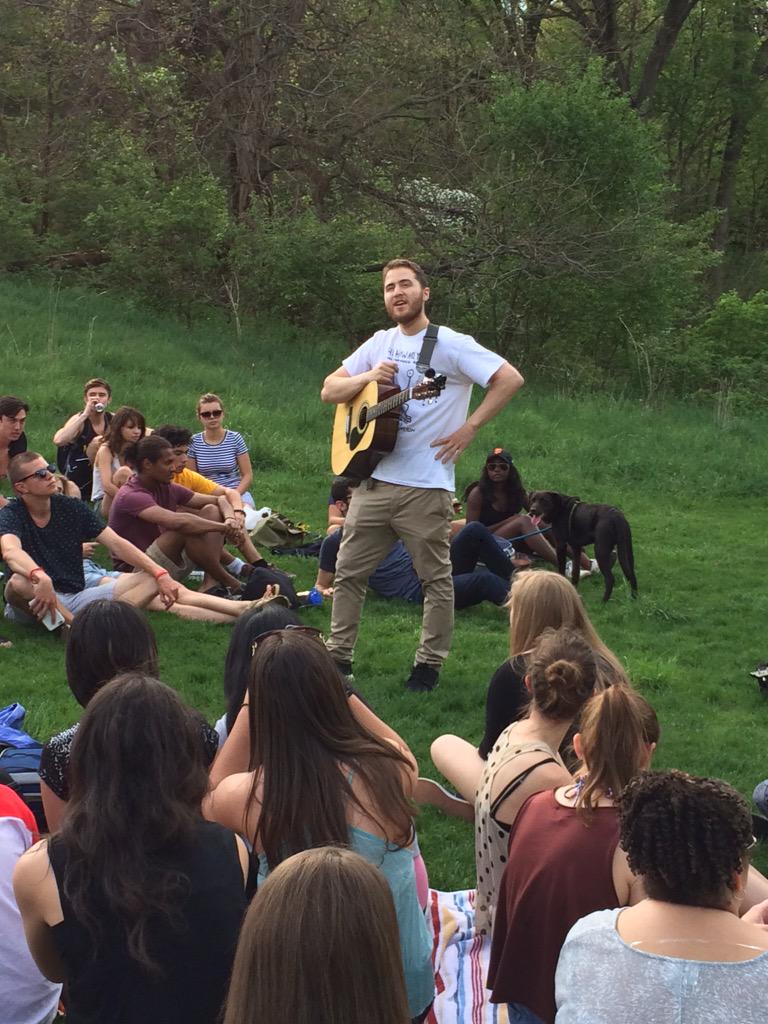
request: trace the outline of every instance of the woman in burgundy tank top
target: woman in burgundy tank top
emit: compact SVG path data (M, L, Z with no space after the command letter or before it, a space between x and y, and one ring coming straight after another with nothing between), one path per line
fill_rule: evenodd
M623 687L613 687L592 697L582 712L581 730L574 738L574 746L584 765L574 785L533 795L518 814L510 834L509 855L498 896L488 981L492 1002L510 1003L510 1020L551 1024L555 1019L554 976L560 949L570 928L581 917L594 911L637 902L643 894L618 845L618 821L613 799L633 777L648 766L660 732L654 710L639 694Z

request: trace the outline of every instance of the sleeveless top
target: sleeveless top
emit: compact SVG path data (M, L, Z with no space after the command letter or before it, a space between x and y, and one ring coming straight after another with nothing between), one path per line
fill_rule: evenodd
M492 1002L517 1003L527 1007L547 1024L555 1020L554 980L558 957L568 932L577 920L595 911L617 907L620 902L613 883L613 860L618 841L618 814L614 807L597 807L589 820L574 808L559 804L553 790L532 795L521 809L511 829L508 861L499 890L488 979Z
M514 722L503 730L488 757L475 795L475 853L477 884L475 918L477 932L482 935L491 934L498 890L507 860L510 830L508 825L495 821L495 813L502 802L524 782L535 768L543 764L554 763L567 768L558 753L542 742L515 742L514 729L518 723ZM509 782L492 803L491 794L496 773L520 755L528 752L541 752L542 757Z
M162 973L154 975L128 955L125 934L116 916L106 907L98 915L104 929L96 939L76 917L63 889L69 852L55 835L47 847L61 902L63 921L52 928L53 939L65 966L68 990L67 1024L148 1024L215 1024L225 998L246 901L243 875L234 834L222 826L200 819L192 843L163 853L162 857L188 879L188 895L179 899L175 919L157 918L149 922L148 951Z
M99 500L105 496L105 492L101 477L101 473L99 467L94 462L93 469L91 495L91 501L95 501ZM111 461L111 468L113 476L121 467L121 463L118 456L113 455Z
M424 913L419 905L414 868L414 853L411 847L396 848L382 838L350 825L349 830L349 848L380 870L388 883L392 895L399 927L401 952L410 1012L411 1017L418 1017L434 999L434 971L432 963L432 942ZM267 877L269 870L265 855L261 852L258 856L259 864L259 885Z

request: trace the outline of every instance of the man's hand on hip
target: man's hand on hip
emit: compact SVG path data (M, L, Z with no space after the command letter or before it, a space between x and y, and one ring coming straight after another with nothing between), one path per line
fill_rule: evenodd
M432 441L430 447L439 449L435 456L435 460L440 460L444 465L450 461L456 462L459 457L472 441L477 433L477 428L468 421L451 435Z

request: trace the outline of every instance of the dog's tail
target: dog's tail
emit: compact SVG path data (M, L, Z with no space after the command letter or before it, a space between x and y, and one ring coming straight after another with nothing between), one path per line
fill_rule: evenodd
M628 522L622 517L617 524L617 555L620 566L625 577L630 585L632 596L637 597L638 587L634 567L634 559L631 530Z

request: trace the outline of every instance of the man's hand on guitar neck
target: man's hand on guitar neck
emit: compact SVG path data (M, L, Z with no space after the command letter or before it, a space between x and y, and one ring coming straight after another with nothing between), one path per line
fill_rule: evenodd
M478 428L468 420L457 430L452 434L446 437L434 440L430 445L431 448L440 448L435 455L435 460L441 460L444 464L450 461L456 461L473 440L477 432Z

